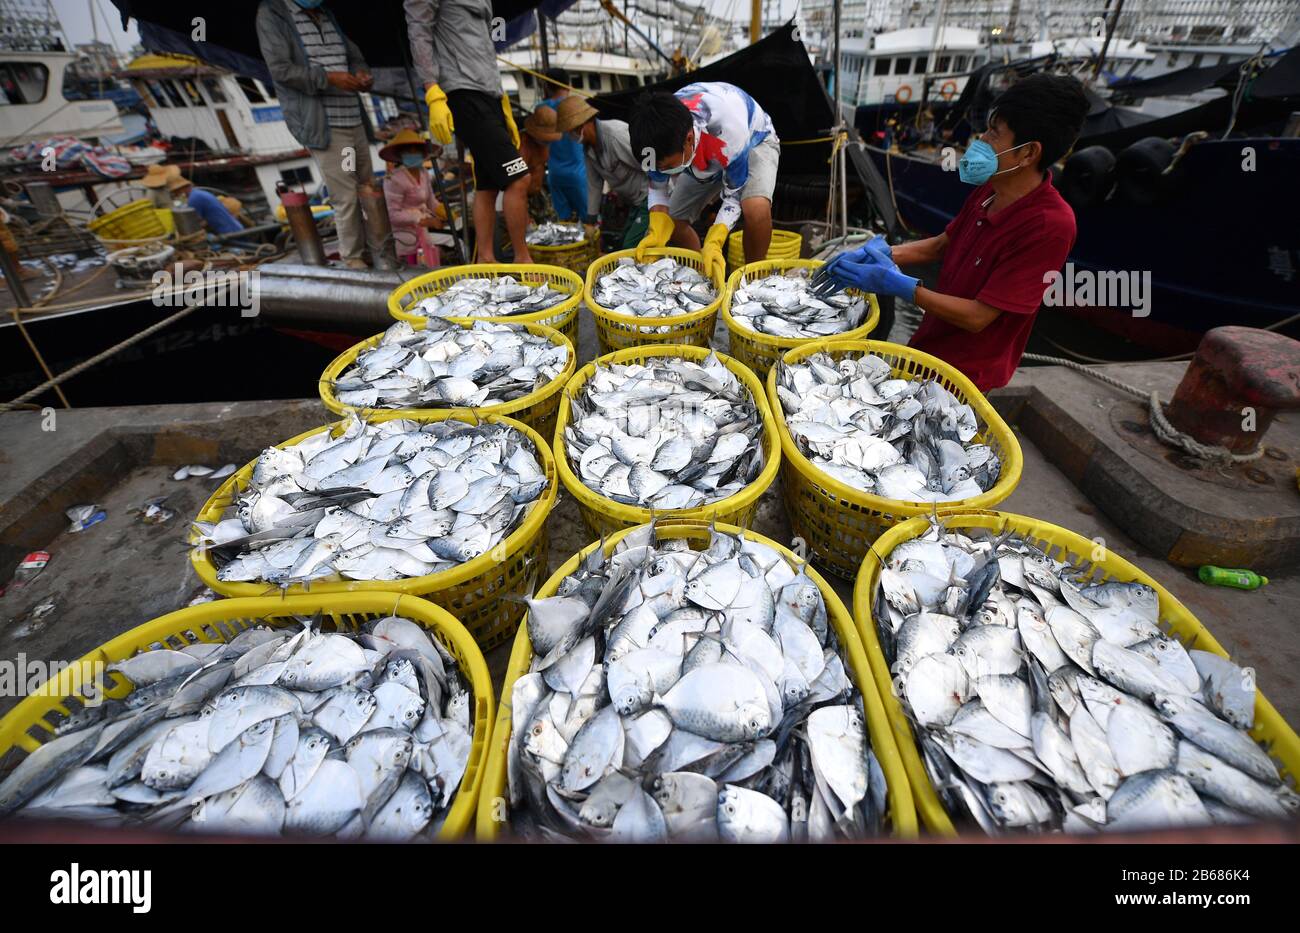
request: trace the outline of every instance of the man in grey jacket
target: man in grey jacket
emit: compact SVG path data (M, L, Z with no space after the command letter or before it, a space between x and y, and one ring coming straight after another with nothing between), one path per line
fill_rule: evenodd
M492 36L493 20L490 0L403 0L414 66L425 86L431 135L441 144L449 144L454 131L473 155L476 194L472 205L478 262L495 262L494 236L497 192L503 192L503 211L516 262L532 262L525 239L528 222L527 205L529 170L519 151L519 136L507 97L503 94Z
M321 7L321 0L262 0L257 12L256 25L261 54L271 74L287 127L300 144L311 150L328 187L338 233L340 256L348 268L366 268L363 253L366 245L364 222L357 194L359 184L371 184L372 168L364 111L357 93L371 88L372 79L360 49L343 34L331 12Z

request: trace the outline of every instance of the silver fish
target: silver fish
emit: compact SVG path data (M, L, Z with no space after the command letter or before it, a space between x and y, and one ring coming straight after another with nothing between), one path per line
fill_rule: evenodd
M555 222L540 223L528 231L526 235L526 241L529 245L552 246L566 246L583 242L586 238L586 234L583 224Z
M852 297L842 292L829 297L820 298L812 294L807 271L801 269L742 282L731 295L730 313L738 325L761 333L786 338L813 338L839 334L860 327L867 314L868 306L865 297Z
M647 264L638 264L630 257L624 257L597 279L592 290L592 298L601 306L621 314L643 317L665 317L682 315L704 308L717 298L717 290L708 278L692 267L678 263L673 257L664 257Z
M495 277L475 277L471 275L454 281L442 292L422 299L406 309L408 313L428 318L499 317L543 311L563 302L570 295L552 288L545 282L534 285L507 275Z

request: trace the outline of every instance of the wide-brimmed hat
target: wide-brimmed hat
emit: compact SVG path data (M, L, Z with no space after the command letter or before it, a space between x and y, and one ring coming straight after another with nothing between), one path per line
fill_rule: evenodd
M524 125L524 131L535 140L542 143L549 143L559 140L563 134L557 130L557 115L555 109L547 105L540 105L526 119Z
M380 158L386 162L400 162L400 149L410 147L420 147L427 157L431 151L429 143L415 131L405 127L397 133L379 152Z
M173 192L192 185L192 182L180 176L179 171L176 176L170 179L167 184L168 189Z
M598 111L588 103L586 99L571 95L560 101L557 114L557 129L562 133L568 132L584 124L590 120L598 116Z
M148 189L167 187L170 181L180 176L180 168L176 165L155 163L148 166L145 174L140 180L140 184Z

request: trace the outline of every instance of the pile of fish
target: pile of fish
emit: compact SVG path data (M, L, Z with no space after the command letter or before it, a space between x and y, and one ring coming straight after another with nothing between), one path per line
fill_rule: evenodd
M500 424L469 424L455 420L421 423L399 419L369 424L353 417L338 438L321 431L287 448L267 448L256 461L249 486L238 494L219 523L196 523L197 543L211 551L221 582L260 582L283 587L322 579L393 580L436 573L478 557L508 536L548 486L531 442L515 428Z
M425 298L407 309L409 313L429 317L498 317L539 312L560 304L571 295L554 289L547 282L534 286L519 282L510 274L497 277L462 278L455 281L442 292Z
M627 842L681 840L747 842L825 841L880 832L888 787L868 739L861 699L846 672L820 590L807 575L766 544L714 531L706 551L692 551L683 540L655 541L653 526L643 526L624 537L607 559L599 547L560 586L555 597L529 601L527 628L534 654L529 673L516 680L512 694L512 729L507 754L512 830L528 839L580 838Z
M939 381L892 377L890 363L875 355L843 356L838 361L825 353L815 353L797 364L779 364L777 390L791 437L816 468L844 484L889 499L908 501L949 501L976 496L993 487L1000 474L1001 460L990 447L974 440L980 428L972 407L958 401Z
M160 648L108 666L130 680L135 689L122 700L108 699L81 708L0 783L0 815L76 819L120 825L145 825L205 832L330 835L399 840L435 835L464 775L472 745L474 700L453 659L419 624L397 616L366 623L360 634L320 632L317 620L302 619L297 631L255 625L224 644L200 642L175 650Z
M586 237L584 225L573 223L550 222L541 224L535 227L526 234L527 245L550 246L565 246L583 242Z
M359 353L354 364L340 375L332 387L340 403L357 408L422 408L473 407L515 400L558 378L568 362L570 350L566 344L554 344L544 336L532 334L523 326L476 321L469 328L438 319L430 319L425 329L416 331L405 320L392 325L375 345Z
M618 314L641 317L668 317L682 315L701 310L717 298L717 289L706 276L691 266L678 263L673 257L664 257L650 264L638 264L630 257L623 257L608 271L596 280L591 296L597 304Z
M738 325L760 333L781 338L812 338L843 333L858 328L866 317L869 305L866 299L841 292L823 299L813 296L806 270L796 270L786 274L776 274L740 284L731 298L730 312Z
M756 478L763 468L762 415L747 388L712 353L701 364L670 356L649 358L645 363L601 365L571 401L571 418L565 428L565 448L572 470L588 488L618 502L653 509L689 509L736 494Z
M1157 592L1142 583L1089 582L1014 534L973 538L935 526L921 537L899 545L885 559L873 612L900 700L912 721L930 777L951 815L967 815L989 834L1013 829L1091 832L1286 818L1300 811L1300 797L1284 786L1273 761L1247 734L1254 717L1255 687L1251 673L1212 653L1188 649L1159 629Z

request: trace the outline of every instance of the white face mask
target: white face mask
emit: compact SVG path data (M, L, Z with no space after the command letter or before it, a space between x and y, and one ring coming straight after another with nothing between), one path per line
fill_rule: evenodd
M695 131L692 129L691 134L688 138L692 141L690 157L683 157L681 164L675 167L667 169L656 169L660 174L669 175L674 175L679 174L687 170L690 166L695 153ZM685 154L685 146L682 153Z

